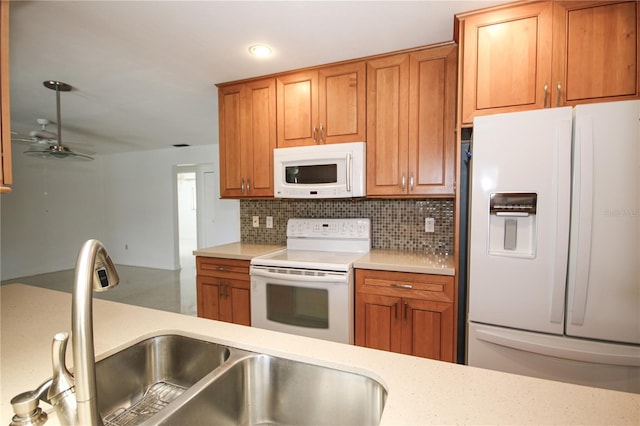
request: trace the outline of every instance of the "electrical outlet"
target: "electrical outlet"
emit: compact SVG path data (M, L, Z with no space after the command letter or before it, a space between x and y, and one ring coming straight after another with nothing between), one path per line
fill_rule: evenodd
M273 217L271 216L266 216L266 228L273 228Z
M425 232L430 233L436 232L435 231L435 219L433 218L425 218Z
M259 226L259 216L253 216L253 219L252 224L254 228L258 228Z

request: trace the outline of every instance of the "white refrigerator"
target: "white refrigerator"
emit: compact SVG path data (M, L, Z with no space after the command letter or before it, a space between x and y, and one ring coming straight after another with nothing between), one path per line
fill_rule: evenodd
M479 117L474 120L472 147L469 246L469 283L467 361L468 365L549 379L631 392L640 393L640 101L622 101Z

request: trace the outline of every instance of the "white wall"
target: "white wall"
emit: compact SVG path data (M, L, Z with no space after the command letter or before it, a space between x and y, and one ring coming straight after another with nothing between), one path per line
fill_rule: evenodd
M176 148L111 155L105 157L105 192L108 203L105 208L107 238L105 242L115 263L163 269L179 269L177 205L175 201L176 193L175 165L190 164L206 161L218 163L218 145L207 145L194 147Z
M75 162L33 159L14 152L13 159L14 184L12 193L2 195L1 212L1 245L0 278L4 280L24 276L73 268L78 251L85 239L98 238L103 242L115 263L129 265L166 269L179 269L177 229L176 185L174 165L182 164L213 163L218 171L218 145L212 145L99 156L93 162Z
M101 180L103 173L103 163L100 158L90 162L83 162L60 160L47 160L25 156L16 148L13 157L13 178L12 193L2 194L0 243L2 244L0 278L6 279L72 268L75 263L78 252L83 242L90 238L104 238L103 188Z

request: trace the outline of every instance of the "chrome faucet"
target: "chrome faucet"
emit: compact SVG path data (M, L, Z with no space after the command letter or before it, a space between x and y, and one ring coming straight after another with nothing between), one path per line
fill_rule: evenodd
M101 242L89 239L81 248L76 263L72 305L72 337L74 372L72 377L65 365L65 357L68 333L59 333L55 336L53 344L53 381L49 389L48 397L55 409L62 425L103 425L102 420L98 411L93 332L92 299L92 291L105 291L117 286L119 278L114 265Z

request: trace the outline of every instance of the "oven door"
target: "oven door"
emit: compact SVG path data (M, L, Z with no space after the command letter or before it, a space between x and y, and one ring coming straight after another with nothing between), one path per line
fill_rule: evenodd
M353 320L353 272L334 272L305 270L277 267L251 266L251 314L252 326L277 331L345 343L354 344Z

